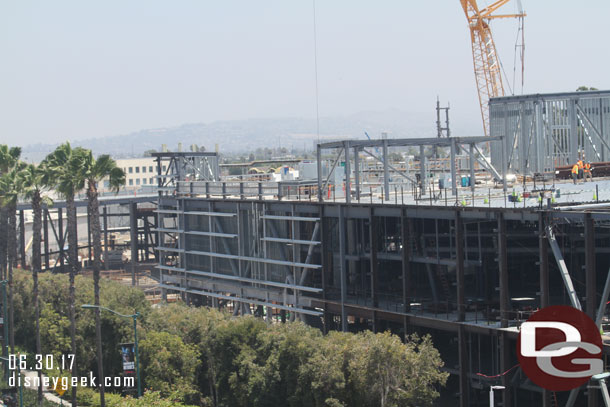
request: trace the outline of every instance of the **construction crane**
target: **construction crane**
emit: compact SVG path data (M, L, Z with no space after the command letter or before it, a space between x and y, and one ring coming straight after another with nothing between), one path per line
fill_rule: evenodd
M492 19L507 18L521 18L525 17L519 0L519 14L492 14L498 9L510 1L508 0L499 0L484 9L479 10L476 0L460 0L468 21L471 37L474 68L485 137L489 135L489 113L488 102L490 97L505 96L501 72L501 67L489 23Z

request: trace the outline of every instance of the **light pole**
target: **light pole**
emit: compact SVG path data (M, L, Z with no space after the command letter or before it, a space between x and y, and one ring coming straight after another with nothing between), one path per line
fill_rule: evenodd
M489 397L490 403L490 407L494 407L495 406L494 395L494 390L504 390L505 388L505 386L491 386L490 389Z
M137 334L137 317L140 315L137 311L135 314L127 315L119 313L111 309L101 306L88 304L84 304L81 308L90 309L98 309L107 311L124 318L129 318L133 319L134 336L135 348L135 360L137 380L137 385L138 397L142 397L139 363L138 337ZM100 360L99 363L103 363Z

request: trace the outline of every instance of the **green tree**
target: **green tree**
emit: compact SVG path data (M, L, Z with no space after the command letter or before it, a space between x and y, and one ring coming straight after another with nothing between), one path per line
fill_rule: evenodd
M69 313L71 325L71 340L72 352L76 354L75 277L79 270L78 255L77 222L75 199L76 193L84 188L85 179L82 175L83 156L74 149L67 142L57 147L54 151L45 158L43 165L49 170L54 189L66 200L68 231L68 252L70 284L69 297ZM72 404L76 406L76 400L77 386L72 387ZM73 377L77 375L77 363L74 362L72 372Z
M180 400L189 403L200 403L200 393L197 387L196 374L200 364L200 355L195 345L185 344L179 336L164 332L148 332L145 339L140 341L140 352L143 369L142 370L143 379L146 387L160 392L164 396L177 395Z
M576 90L577 91L596 91L600 89L593 87L582 86L579 86Z
M31 260L33 284L33 296L36 330L35 328L36 354L42 354L40 338L40 311L38 295L38 274L41 269L41 251L42 207L43 203L50 204L51 200L43 194L47 184L48 174L43 167L38 167L34 165L28 165L19 175L20 192L25 198L31 202L33 215L32 244L32 255ZM42 405L43 400L42 387L38 387L38 406ZM41 379L41 371L38 371L39 376Z
M14 332L14 304L13 273L13 267L16 260L16 242L17 238L16 219L16 207L20 191L20 187L18 181L18 175L25 165L17 160L12 162L12 167L8 167L6 171L0 177L0 206L5 208L8 220L7 227L2 233L6 233L7 246L8 284L8 306L9 310L8 314L9 332L9 343L11 348L11 352L14 352L15 341Z
M82 160L81 177L86 180L87 208L91 230L93 250L93 272L94 294L94 304L100 306L100 286L101 254L101 230L99 214L98 183L107 178L111 190L118 192L121 186L125 184L125 174L122 169L118 168L115 161L108 155L102 155L95 159L91 151L82 149L77 149L76 155ZM98 361L103 361L102 341L100 313L100 308L95 308L96 342ZM101 407L105 407L104 388L103 383L99 386ZM104 378L103 363L98 363L98 377Z

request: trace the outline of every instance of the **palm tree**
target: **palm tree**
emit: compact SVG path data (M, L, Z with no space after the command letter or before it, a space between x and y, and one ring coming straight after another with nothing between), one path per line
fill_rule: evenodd
M118 192L119 188L125 184L125 174L122 169L118 168L115 161L108 155L101 155L96 160L90 150L82 150L78 152L83 155L83 176L86 181L86 191L88 203L87 207L89 216L92 236L93 252L93 265L94 297L95 305L100 305L100 289L99 284L100 280L101 260L101 231L99 215L98 183L106 179L111 190ZM96 336L96 342L98 361L98 372L100 384L99 388L100 394L100 403L102 407L105 407L105 402L103 380L104 380L101 332L100 309L96 307L95 312Z
M7 251L8 212L8 208L0 204L0 279L6 279ZM7 173L16 165L21 153L21 149L17 147L9 147L6 145L0 145L0 177Z
M84 179L82 173L83 155L78 153L79 148L73 149L68 142L57 147L53 152L46 157L42 164L48 169L50 177L53 181L55 191L65 198L66 202L68 230L68 252L69 274L69 301L71 348L73 353L76 353L75 291L75 277L79 270L78 255L77 222L75 199L76 193L84 188ZM77 386L72 386L71 404L76 407L76 400ZM74 360L71 373L73 377L77 377L77 364Z
M45 166L28 165L19 175L20 192L25 198L31 202L33 214L33 225L32 234L33 238L32 251L32 261L31 259L33 282L33 298L35 313L36 354L42 354L40 336L40 314L38 292L38 274L41 269L41 240L42 218L42 208L43 204L49 205L52 203L50 199L42 194L49 182L49 172L45 170ZM42 406L43 397L42 386L38 386L38 405ZM39 380L42 382L42 371L38 371Z
M8 300L9 311L8 315L9 331L9 343L11 348L11 352L14 353L14 318L13 295L13 266L16 259L16 241L17 237L16 224L16 207L18 196L20 192L18 180L18 174L23 169L25 164L18 161L11 169L0 177L0 195L2 198L2 205L5 209L8 222L8 226L6 234L8 258Z

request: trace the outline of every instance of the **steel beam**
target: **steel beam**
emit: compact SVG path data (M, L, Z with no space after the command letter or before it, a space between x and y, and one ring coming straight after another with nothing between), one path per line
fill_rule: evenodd
M130 230L130 238L131 260L132 282L132 286L136 286L136 272L138 260L138 235L137 212L137 203L130 203L129 208Z
M564 259L559 246L554 235L552 228L549 224L546 228L547 239L550 245L553 253L561 274L568 296L573 307L582 310L581 304L574 287L568 270Z

